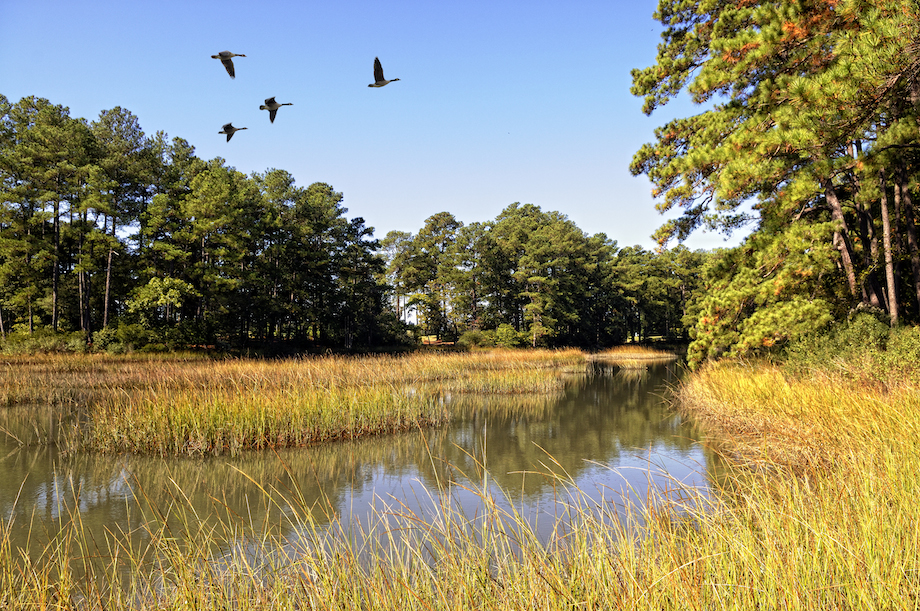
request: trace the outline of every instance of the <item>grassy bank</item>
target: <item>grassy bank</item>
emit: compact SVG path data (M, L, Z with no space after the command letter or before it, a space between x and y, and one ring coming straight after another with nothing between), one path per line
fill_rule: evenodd
M32 441L58 443L71 451L131 452L167 455L193 455L231 453L249 449L279 448L411 429L440 424L451 417L444 400L453 393L554 393L564 389L564 373L584 367L584 354L576 350L548 350L526 351L499 350L470 353L420 353L402 356L330 357L277 360L215 360L189 356L167 358L94 355L54 355L5 358L0 373L0 400L7 406L34 404L58 406L64 426L32 436ZM22 436L10 432L11 436L26 444Z
M679 358L677 354L652 348L635 345L623 345L589 355L590 360L612 363L623 369L645 369L651 366L673 362Z
M920 492L920 389L902 382L885 391L872 381L836 375L831 369L793 376L775 366L722 365L699 372L684 389L684 407L708 426L720 448L740 466L724 483L727 504L701 520L701 529L688 538L696 550L678 557L693 564L678 572L700 580L699 593L713 602L720 588L710 584L735 584L738 609L756 602L769 607L793 604L806 608L887 609L916 608L920 603L920 506L916 501Z

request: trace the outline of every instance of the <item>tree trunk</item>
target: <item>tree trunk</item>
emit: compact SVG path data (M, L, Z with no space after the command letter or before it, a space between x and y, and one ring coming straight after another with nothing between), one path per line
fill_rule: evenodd
M833 219L839 223L839 228L835 231L833 243L841 254L841 259L850 293L853 297L857 296L859 288L857 282L853 260L853 250L849 238L849 233L837 193L830 179L825 179L824 184L826 199L831 208Z
M52 272L52 329L56 332L58 328L58 302L59 280L60 228L60 202L55 201L54 208L53 230L54 248L54 256L52 262L53 267Z
M87 342L91 341L92 332L91 325L91 317L89 312L90 306L90 281L89 274L85 269L84 260L88 257L91 262L92 258L92 243L89 244L90 251L88 254L84 253L84 240L85 234L81 232L80 237L79 248L81 263L81 270L78 275L79 283L79 308L81 324L81 329L84 333ZM88 212L83 212L83 226L88 227Z
M871 206L865 206L857 199L854 203L857 211L858 227L858 235L862 248L862 265L866 272L862 285L863 301L870 303L873 307L881 309L885 308L883 290L876 269L875 263L878 259L878 241L874 226ZM858 144L854 143L850 147L853 158L857 160L861 148ZM858 179L854 179L854 188L857 192L862 188Z
M83 270L84 254L83 250L84 240L84 236L81 231L78 244L79 262L79 267L80 271L77 273L78 285L78 295L79 311L80 325L81 329L87 337L85 325L85 318L84 305L85 301L84 296L85 292L84 288L85 276L85 271Z
M106 277L104 300L104 307L103 328L107 328L109 308L110 289L113 249L109 248Z
M884 169L880 171L881 195L881 213L886 280L888 298L887 302L890 318L890 323L893 328L898 324L899 312L895 279L891 239L891 227L888 204L887 187Z
M905 215L906 233L908 247L913 275L913 280L918 306L920 308L920 245L918 245L918 238L913 211L912 198L907 183L906 175L902 166L898 170L897 182L895 191L896 195L900 191L902 206Z

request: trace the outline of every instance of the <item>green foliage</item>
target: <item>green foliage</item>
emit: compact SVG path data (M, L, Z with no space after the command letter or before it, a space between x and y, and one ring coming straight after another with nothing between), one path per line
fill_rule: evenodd
M92 344L95 349L104 351L117 342L116 328L111 326L94 332L92 336Z
M201 297L200 293L190 284L179 279L167 277L152 277L145 286L136 288L132 297L126 304L129 312L139 314L146 324L150 325L153 321L168 319L170 309L180 311L185 300L191 297ZM163 311L159 316L156 311Z
M838 286L827 280L833 277L833 262L826 252L830 246L822 240L828 227L798 225L774 236L763 232L754 234L739 247L718 252L702 269L702 289L697 295L686 321L692 327L688 361L694 367L705 360L722 356L743 356L784 346L789 340L820 330L841 313L834 309Z
M79 353L87 351L88 347L84 335L79 332L56 332L49 328L41 328L30 333L27 329L7 333L0 343L3 352L9 354L24 354L60 352Z
M10 105L3 97L0 108L0 330L79 329L84 342L105 350L131 350L153 343L170 349L199 346L248 349L265 353L331 349L364 350L382 346L405 347L423 333L451 342L472 329L483 329L484 336L465 336L468 342L491 344L500 326L504 345L605 347L629 337L686 335L681 323L702 257L683 248L656 254L636 248L622 251L603 234L589 236L561 213L518 202L507 206L493 221L464 224L447 211L430 216L417 234L393 232L380 242L361 218L346 219L343 195L321 181L302 189L287 171L274 169L247 177L221 159L201 160L187 141L160 133L148 138L132 113L119 107L101 112L96 121L70 118L68 109L34 97ZM414 318L420 329L406 326Z
M884 312L872 311L860 311L820 332L811 333L791 342L783 352L784 367L794 374L817 371L828 371L858 381L873 381L883 384L895 384L902 380L908 380L914 383L920 382L920 327L910 326L889 328Z
M139 324L130 324L122 322L115 326L109 326L93 333L92 340L93 349L119 354L139 349L147 345L156 336L144 326Z
M807 334L790 343L784 351L785 361L790 368L796 370L814 369L831 365L836 360L849 361L860 355L884 351L889 338L890 328L871 313L857 313L848 320L835 324L827 329Z
M414 311L426 333L443 339L461 338L472 346L480 340L470 330L496 331L502 324L510 326L518 336L512 340L508 332L505 341L513 345L605 347L632 337L645 338L654 335L680 340L687 335L682 319L699 282L699 269L706 255L681 247L655 254L637 247L620 249L603 234L588 236L560 212L546 212L531 204L507 206L493 221L463 225L447 212L431 216L417 236L393 231L383 242L388 262L387 277L395 292L393 300L398 312Z
M655 17L665 26L655 65L633 71L633 94L644 98L647 115L684 90L701 106L699 113L672 120L655 131L655 140L636 152L631 170L649 176L660 212L682 210L681 217L669 219L656 235L662 245L702 227L729 232L756 216L759 221L750 240L731 255L722 256L722 270L710 268L705 295L689 308L695 327L691 359L695 363L724 354L745 354L776 346L815 329L857 306L885 310L890 322L920 319L920 237L917 230L918 121L916 52L920 38L920 6L911 0L774 3L757 0L740 3L661 0ZM743 212L751 204L754 215Z
M503 323L495 331L495 345L500 347L511 348L519 347L526 345L528 337L526 333L517 332L511 324Z
M457 341L457 345L467 348L477 347L482 348L493 347L497 345L496 330L476 330L469 330L464 332Z
M906 377L915 382L920 382L920 327L915 326L899 327L892 330L887 342L885 351L881 360L881 365L884 370L891 372L894 379Z
M120 107L102 112L95 122L70 118L68 109L30 96L13 105L0 99L0 326L1 330L80 329L85 342L96 334L95 345L111 349L141 345L148 339L135 332L131 337L111 338L112 328L127 334L128 323L139 321L162 345L295 346L301 349L316 345L356 349L384 342L405 343L406 331L384 316L386 286L382 283L383 261L376 253L378 245L362 218L346 219L341 195L323 182L299 189L289 173L277 169L247 177L218 158L207 161L196 158L194 148L178 137L170 142L163 133L147 138L134 115Z

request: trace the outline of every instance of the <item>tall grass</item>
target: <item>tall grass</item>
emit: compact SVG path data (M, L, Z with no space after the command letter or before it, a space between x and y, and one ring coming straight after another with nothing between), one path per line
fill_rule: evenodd
M584 354L576 350L494 351L467 354L437 353L400 356L343 357L338 356L270 361L241 359L168 358L90 355L15 357L4 359L0 372L0 398L8 405L37 404L58 406L61 419L73 425L63 437L50 431L28 437L34 443L55 439L69 451L135 452L165 455L192 455L232 453L250 449L293 447L336 439L347 439L440 424L451 418L446 397L456 393L558 393L565 387L565 372L584 368ZM11 438L27 443L18 433L4 428Z
M624 369L646 369L650 366L668 363L677 360L678 356L671 352L635 345L622 345L593 354L590 358L597 361L610 363Z
M906 381L887 387L824 371L794 376L772 365L723 364L698 371L681 390L681 408L699 419L734 466L717 481L720 495L696 496L684 489L682 501L664 494L650 499L645 509L633 507L622 520L617 498L596 502L570 482L557 478L557 488L569 504L549 541L539 539L534 528L514 510L514 503L497 503L485 471L472 491L483 500L477 515L464 515L452 501L450 484L431 502L437 509L435 520L424 518L402 505L383 507L361 528L331 515L331 526L319 528L293 486L286 490L264 490L265 500L285 509L285 537L229 520L206 527L189 511L182 529L166 529L153 509L149 519L150 551L121 547L117 539L88 542L77 521L38 557L25 562L8 543L9 521L0 530L0 603L28 608L178 609L182 608L273 609L754 609L910 609L920 607L920 457L920 392ZM133 567L132 579L124 583L117 562ZM95 578L78 578L74 563Z
M150 544L130 547L114 532L106 541L89 541L73 515L58 539L26 564L0 539L0 599L25 608L183 609L188 608L269 609L583 609L904 609L920 605L916 492L914 465L903 464L889 449L871 457L845 454L846 466L863 468L860 476L785 470L781 462L760 470L740 469L729 475L723 497L701 497L684 490L684 500L650 499L646 509L630 508L623 519L618 499L592 500L571 482L555 476L557 493L568 503L548 540L539 539L534 528L508 503L500 503L485 471L465 490L481 497L481 509L468 516L453 501L450 483L428 501L435 510L434 520L397 503L379 507L363 527L331 514L329 526L318 527L295 485L285 489L264 489L264 502L280 507L281 524L252 524L227 517L215 524L202 522L191 508L184 508L180 489L169 513L181 516L179 527L167 525L162 508L151 507L145 527Z
M736 607L743 601L768 607L793 604L806 608L915 608L920 602L920 506L916 501L920 492L920 391L904 383L886 392L872 382L838 376L821 369L812 376L790 378L779 368L766 365L746 366L734 364L712 367L692 377L683 391L684 406L708 426L724 451L740 465L724 483L726 502L719 510L701 517L700 528L689 533L687 542L698 550L677 557L689 565L677 572L700 581L698 595L709 594L709 602L716 603L717 583L732 584Z

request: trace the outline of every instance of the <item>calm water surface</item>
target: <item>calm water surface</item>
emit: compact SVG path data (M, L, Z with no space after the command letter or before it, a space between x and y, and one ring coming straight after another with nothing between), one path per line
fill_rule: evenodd
M188 516L227 522L235 519L252 527L280 530L282 536L298 537L288 515L309 512L320 530L334 517L366 524L384 516L413 515L427 520L437 518L438 500L448 496L455 507L474 518L481 509L483 489L501 506L511 508L527 518L541 537L546 537L575 495L582 502L620 510L629 499L642 504L651 487L672 488L678 483L707 490L710 474L719 469L714 457L699 444L696 430L668 408L668 392L679 381L680 366L672 363L638 371L591 364L585 374L573 374L564 393L554 396L445 396L457 413L452 424L444 428L294 450L202 459L83 455L65 458L48 448L21 448L5 434L0 442L0 515L13 524L14 543L41 545L79 514L83 526L102 541L112 533L140 540L149 535L151 521L181 529L199 523ZM35 414L35 407L0 408L0 427L13 433L24 422L23 409Z

